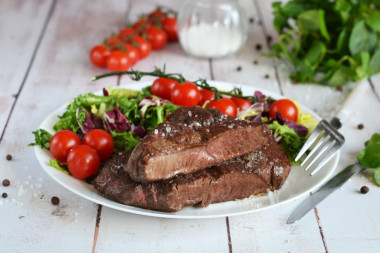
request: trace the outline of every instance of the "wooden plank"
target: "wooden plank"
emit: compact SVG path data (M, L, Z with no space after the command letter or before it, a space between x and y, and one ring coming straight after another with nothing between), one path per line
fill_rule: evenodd
M1 89L0 100L0 107L2 108L0 112L0 128L2 132L5 125L14 102L29 66L38 40L42 30L51 2L52 1L31 1L25 2L21 0L14 1L10 0L6 0L0 2L0 31L1 35L0 44L0 85ZM24 25L26 20L29 25ZM24 18L18 18L22 16Z
M55 182L43 172L34 155L33 149L27 146L33 139L31 132L37 128L42 120L52 111L81 93L97 90L105 86L116 85L118 78L112 78L95 83L91 83L91 76L105 71L94 67L89 63L88 56L89 49L97 42L101 42L104 34L123 23L126 11L126 1L108 1L104 3L90 4L86 1L57 1L53 11L44 36L29 74L15 106L3 139L0 145L0 168L0 179L8 178L12 182L8 188L2 187L1 191L8 193L8 198L0 200L0 216L7 218L2 220L0 243L0 251L4 252L27 251L36 252L40 251L53 252L83 252L92 250L97 209L96 205L68 191ZM59 206L53 206L50 202L50 198L55 195L61 199ZM20 23L24 24L30 22L28 16L19 15ZM13 156L13 161L5 161L4 156L8 153ZM22 2L26 5L30 6L29 2Z
M228 251L228 245L226 225L224 218L218 219L196 220L179 220L154 218L129 214L103 207L102 211L96 250L100 252L109 251L116 251L121 248L128 248L128 252L194 252L198 251L203 252L224 252ZM147 71L152 71L155 66L161 67L165 64L168 72L176 72L181 73L188 79L195 80L200 77L205 78L210 78L209 60L196 59L186 56L177 42L166 46L163 50L155 51L147 58L136 64L135 69ZM129 15L129 21L135 21L140 14L153 10L154 6L165 4L178 11L180 2L176 1L143 1L133 0L130 6ZM127 84L133 82L127 77L122 77L120 83ZM145 78L142 80L152 80L155 78Z
M354 177L339 190L332 195L319 205L318 209L322 224L327 245L331 252L356 252L362 250L366 252L377 252L380 245L378 211L380 207L380 203L376 200L380 193L380 187L376 185L373 180L373 171L369 170ZM364 142L370 138L374 132L380 133L380 119L373 116L375 112L380 111L380 103L374 94L372 89L367 82L363 82L350 97L350 101L343 107L351 114L346 118L341 131L346 138L346 142L341 151L341 159L337 169L338 172L348 165L354 163L356 155L364 148ZM380 75L376 75L372 79L374 85L377 90L380 88ZM360 194L360 188L364 185L368 186L370 190L366 195ZM365 127L361 130L357 127L361 122Z

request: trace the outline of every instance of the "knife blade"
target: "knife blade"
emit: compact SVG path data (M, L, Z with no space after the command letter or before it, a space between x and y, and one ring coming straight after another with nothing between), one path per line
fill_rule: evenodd
M311 210L328 196L343 185L346 181L359 172L366 169L360 165L357 160L356 163L348 166L318 189L317 191L308 197L302 202L298 206L292 213L288 219L286 224L292 224L300 219L304 216Z

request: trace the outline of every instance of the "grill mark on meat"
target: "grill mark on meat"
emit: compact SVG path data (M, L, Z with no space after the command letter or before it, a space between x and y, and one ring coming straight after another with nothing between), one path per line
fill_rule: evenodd
M148 133L132 152L131 157L125 167L125 169L133 180L141 182L150 182L167 179L179 174L190 174L221 163L236 157L247 154L269 144L273 139L271 132L266 125L252 122L244 121L222 115L217 109L203 109L200 107L189 108L181 107L168 116L167 121L157 126L155 130Z
M127 172L122 169L123 164L127 163L130 158L131 152L122 153L109 161L105 165L93 182L96 189L107 197L123 204L161 211L177 211L187 206L193 206L198 205L202 207L208 206L209 204L245 198L251 196L279 189L286 179L290 171L290 164L283 150L273 141L269 145L249 154L224 162L221 164L192 174L182 175L178 175L170 179L151 183L145 183L137 182L130 178ZM282 175L278 177L274 176L274 166L282 167L283 171Z

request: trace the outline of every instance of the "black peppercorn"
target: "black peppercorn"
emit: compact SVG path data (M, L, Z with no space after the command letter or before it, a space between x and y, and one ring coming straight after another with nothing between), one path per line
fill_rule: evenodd
M362 124L358 124L357 128L359 129L363 129L364 127L364 125Z
M254 18L252 16L249 20L249 21L251 24L254 23Z
M237 71L241 71L242 69L241 65L240 67L239 65L236 69Z
M267 74L263 77L267 79L269 78L269 75Z
M259 61L255 60L254 59L253 64L257 65L259 63L257 62Z
M8 194L7 196L7 193L4 192L2 195L3 198L7 198Z
M6 160L10 161L11 159L12 161L12 155L8 154L6 156Z
M10 185L10 181L8 179L4 179L2 183L4 187L5 186L9 186Z
M256 44L256 50L259 51L263 48L262 47L261 44Z
M54 205L58 205L60 201L60 199L58 197L54 196L51 198L51 203Z
M367 186L363 186L360 188L360 192L363 194L365 194L369 192L369 188Z

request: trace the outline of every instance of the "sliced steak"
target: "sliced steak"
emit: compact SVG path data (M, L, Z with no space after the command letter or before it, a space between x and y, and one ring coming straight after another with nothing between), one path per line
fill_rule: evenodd
M254 151L269 144L273 139L271 132L266 125L257 123L240 120L222 115L217 109L203 109L199 107L190 108L182 107L172 113L168 118L166 122L158 125L156 129L147 134L132 152L131 157L125 167L131 178L140 182L150 182L159 180L168 179L179 174L190 174L221 163L231 159Z
M107 197L123 204L150 209L162 211L178 211L185 207L199 205L204 208L211 203L215 203L245 198L251 196L279 189L286 179L290 171L290 164L283 150L273 141L269 146L264 147L252 153L231 160L218 165L192 174L182 175L178 175L170 179L151 183L142 183L132 180L122 167L128 160L130 156L130 152L123 153L109 161L105 165L93 182L92 182L96 189Z

